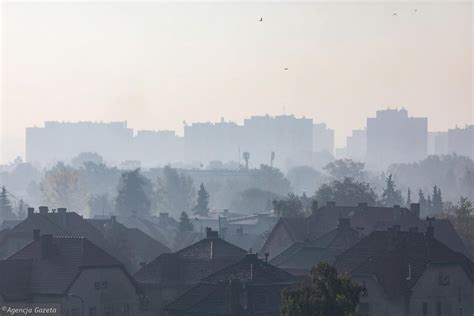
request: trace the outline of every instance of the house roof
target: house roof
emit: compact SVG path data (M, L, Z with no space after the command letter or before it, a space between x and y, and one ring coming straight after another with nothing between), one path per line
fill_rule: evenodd
M254 284L291 284L295 282L295 277L289 273L263 261L257 258L257 254L247 254L242 260L223 269L203 279L203 282L212 282L210 283L227 282L234 279L246 282L251 282Z
M311 267L320 262L326 262L331 263L335 260L335 256L341 252L347 249L359 240L362 236L360 232L350 227L349 219L343 219L342 223L339 227L313 240L306 240L303 242L296 242L271 260L270 263L293 273L304 273L310 271Z
M195 284L203 278L216 271L243 258L247 252L243 249L231 244L220 238L214 237L203 239L175 253L161 255L138 271L134 276L139 283L146 284L155 284L165 282L180 282L190 284Z
M273 315L278 314L282 289L296 283L296 278L290 274L258 259L256 254L249 254L238 262L219 271L205 278L197 285L189 290L165 307L165 310L178 312L187 315L233 315L232 309L237 307L233 306L233 295L237 295L240 299L244 293L253 297L247 300L251 310L248 315ZM240 315L247 315L246 310L242 309ZM237 294L233 293L237 288Z
M441 263L446 264L459 264L465 269L468 275L474 278L474 265L467 257L460 253L452 250L444 244L426 233L411 231L401 231L393 228L387 231L374 231L347 250L338 255L335 264L339 272L347 272L354 276L362 276L373 275L388 296L396 296L401 295L414 285L429 264Z
M406 208L398 207L377 207L360 205L358 206L323 206L310 216L306 218L280 218L267 239L262 250L264 251L268 243L275 238L278 239L275 235L278 231L279 225L283 225L290 236L293 242L302 242L306 239L313 240L328 232L335 229L340 218L349 218L352 226L366 235L375 230L383 230L394 225L400 225L401 228L406 230L412 227L417 227L421 230L425 229L427 225L426 221L420 219L416 213ZM448 219L436 219L433 224L435 228L435 237L447 245L451 248L464 254L468 253L462 241Z
M28 299L30 292L29 292L31 280L31 273L32 261L27 259L25 260L0 260L0 296L6 301L19 301Z
M31 293L52 294L63 294L79 274L81 269L93 267L109 267L114 266L123 268L122 263L85 238L79 237L51 237L48 243L48 235L43 235L40 240L33 241L25 247L5 260L5 261L14 262L20 260L29 260L31 264L30 276L31 276L29 289ZM43 256L46 248L47 255ZM14 273L17 277L20 272Z

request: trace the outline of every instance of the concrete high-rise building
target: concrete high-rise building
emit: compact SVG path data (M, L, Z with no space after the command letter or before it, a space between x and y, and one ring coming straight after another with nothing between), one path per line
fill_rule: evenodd
M286 168L296 165L307 164L311 163L313 143L313 120L308 118L297 118L292 115L284 115L272 117L268 115L264 116L255 116L244 120L243 132L244 136L241 150L249 152L251 155L250 160L255 168L261 164L270 164L271 153L275 151L275 166Z
M448 154L448 133L446 132L429 132L428 135L428 154L431 155L444 155Z
M240 161L239 150L243 142L243 127L233 122L227 122L223 119L216 123L195 123L184 126L184 142L186 157L186 161L197 162L206 164L214 160L219 160L223 162L232 161Z
M351 136L346 137L346 150L345 155L349 158L353 160L360 161L365 161L367 152L367 133L365 129L363 130L353 130Z
M424 159L427 155L428 120L425 118L409 117L406 109L388 109L376 112L376 118L367 118L367 162L370 166L375 167L383 168L393 163L413 162Z
M448 152L449 154L454 153L458 155L470 157L470 158L474 159L474 125L466 125L465 128L459 128L457 127L453 129L449 129L447 133Z
M325 123L313 124L313 152L321 152L325 151L334 156L334 130L327 128Z
M106 161L120 161L132 159L131 154L130 147L133 137L133 130L127 127L127 122L113 122L109 123L95 122L79 122L75 123L67 122L45 122L44 127L32 127L26 129L26 161L43 165L60 161L68 162L80 153L85 152L95 152L100 154Z

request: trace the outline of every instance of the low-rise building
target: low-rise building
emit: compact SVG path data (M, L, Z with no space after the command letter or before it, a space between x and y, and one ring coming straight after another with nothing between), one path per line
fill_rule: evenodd
M420 232L415 228L405 231L400 230L400 226L395 226L385 231L375 231L338 256L334 265L339 273L348 273L354 281L364 286L367 290L367 294L361 297L359 308L360 314L367 315L427 316L452 315L472 315L474 311L474 262L462 254L452 250L446 245L435 238L435 228L429 224L425 233Z
M368 206L367 203L361 203L357 206L340 206L333 202L327 202L327 205L317 208L308 218L280 218L267 238L263 247L259 252L261 254L268 253L271 259L283 251L296 242L303 242L306 240L313 240L333 230L337 227L339 218L349 218L351 221L351 226L365 235L369 234L375 230L382 230L395 225L399 225L404 229L411 227L417 227L420 229L426 228L426 222L420 219L420 208L418 203L412 203L410 209L398 206L390 207ZM450 220L438 220L433 223L436 229L436 238L444 243L454 250L466 254L468 253L461 239L449 221Z
M200 315L231 316L279 315L280 309L281 293L283 289L294 286L297 282L296 278L292 275L259 259L256 254L247 254L243 259L205 278L197 285L163 308L168 316Z
M338 254L346 250L362 238L362 233L351 227L349 218L340 218L337 228L313 240L307 239L302 242L296 242L272 259L270 263L288 272L298 276L309 275L311 268L321 262L333 264Z
M203 279L211 274L237 262L246 256L247 251L229 243L219 237L217 232L207 229L205 238L177 252L161 255L134 274L134 277L145 292L149 302L149 312L155 315L161 315L161 308L172 301L197 284Z
M123 264L87 239L82 237L56 236L49 234L40 235L39 231L35 229L32 242L5 260L0 260L0 302L11 304L32 304L32 306L39 304L50 305L60 310L59 315L120 315L129 316L141 314L141 293L136 283Z

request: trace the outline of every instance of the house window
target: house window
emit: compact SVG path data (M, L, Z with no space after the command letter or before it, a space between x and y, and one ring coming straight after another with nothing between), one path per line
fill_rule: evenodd
M101 288L105 289L108 288L108 282L106 281L102 281L102 282L101 286L102 284Z
M442 316L442 304L441 302L437 302L436 307L436 316Z
M97 316L97 311L96 307L90 307L89 310L89 314L87 315L92 316Z
M422 314L423 316L427 316L428 314L428 304L425 302L423 302L422 305Z
M449 275L445 274L441 272L439 274L439 285L445 286L450 284L450 280Z
M100 288L100 283L101 282L97 281L95 282L94 283L94 289L99 290Z
M104 308L104 316L114 316L113 305L106 305Z
M464 316L464 311L462 307L460 307L459 310L459 316Z
M130 309L128 304L124 304L122 308L122 316L130 316Z
M364 315L369 315L370 313L370 307L369 303L365 302L359 304L359 310L360 314L366 316Z

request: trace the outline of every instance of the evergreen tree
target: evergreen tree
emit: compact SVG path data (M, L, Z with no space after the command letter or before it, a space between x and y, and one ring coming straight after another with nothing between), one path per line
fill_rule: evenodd
M443 203L441 194L441 190L435 185L433 189L432 202L432 211L437 213L442 211L443 209Z
M119 183L118 194L116 200L116 210L119 215L124 216L131 216L132 214L144 216L150 214L150 208L151 204L144 187L150 183L140 174L140 169L135 169L135 170L122 173Z
M393 206L394 205L402 205L403 203L403 199L402 195L400 191L396 189L396 186L392 178L392 174L390 174L386 179L386 187L383 193L381 201L382 205L389 207Z
M422 212L426 212L427 202L426 200L423 192L421 188L419 191L418 198L419 196L418 202L420 205L420 211Z
M192 231L194 230L194 227L188 216L186 212L182 212L180 218L178 229L180 233Z
M431 214L432 212L432 202L431 197L429 194L428 197L426 201L426 210L428 214Z
M15 214L14 216L12 205L9 199L8 194L8 193L5 186L3 186L1 190L0 199L0 220L10 220L15 219Z
M21 198L18 203L17 217L22 220L26 218L26 210L28 207L28 205L24 203L24 202Z
M198 197L196 206L193 209L194 213L201 216L208 216L209 214L209 210L208 206L209 200L209 195L204 186L201 182L200 188L198 192Z
M411 190L412 189L408 188L407 195L406 206L409 207L410 207L411 203Z

